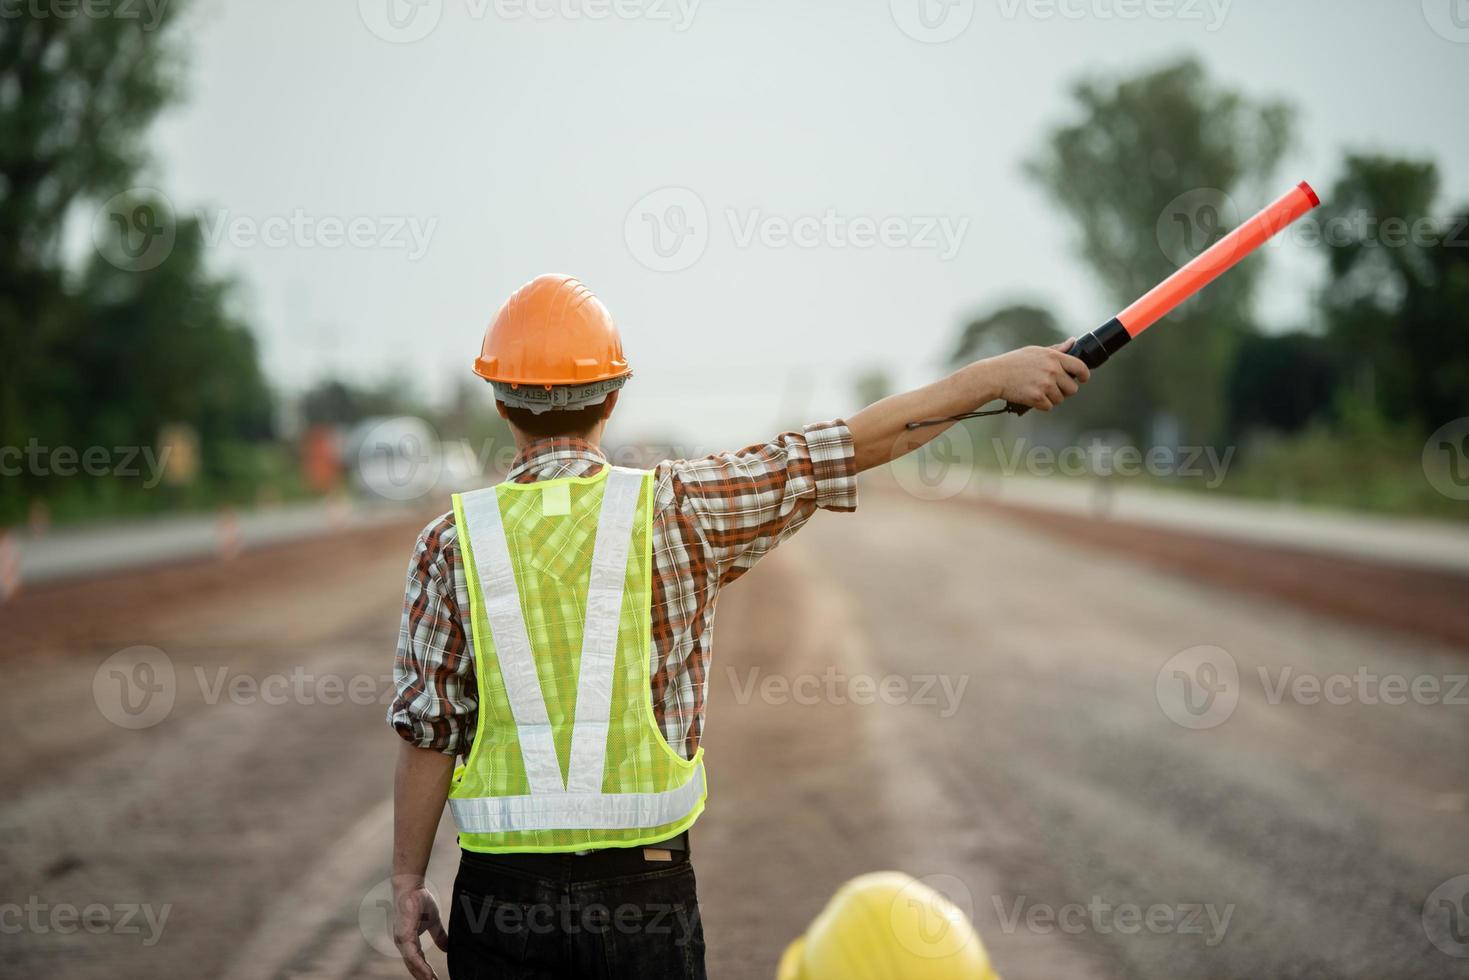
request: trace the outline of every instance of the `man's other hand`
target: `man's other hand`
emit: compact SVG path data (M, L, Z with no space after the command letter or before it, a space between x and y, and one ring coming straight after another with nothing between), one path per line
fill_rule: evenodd
M419 937L424 931L428 931L436 945L442 950L447 950L448 939L436 901L424 886L420 885L394 892L393 940L411 976L418 980L437 980L437 975L425 959Z

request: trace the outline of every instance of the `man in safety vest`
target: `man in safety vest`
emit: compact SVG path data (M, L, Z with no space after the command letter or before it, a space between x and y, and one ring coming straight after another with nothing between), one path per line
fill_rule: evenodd
M851 512L856 507L856 474L914 449L944 430L942 424L906 432L909 420L948 417L1000 398L1046 411L1076 392L1088 368L1058 348L1029 347L969 365L928 386L884 399L844 421L818 423L735 452L663 463L647 472L611 466L598 447L630 370L611 314L582 283L566 275L542 275L514 292L490 326L473 370L490 383L519 449L513 467L500 485L453 496L453 509L423 529L410 562L389 721L403 739L395 779L394 938L411 975L432 978L419 941L424 930L447 952L453 978L635 977L644 980L704 977L704 945L686 832L705 809L706 777L701 741L716 594L820 509ZM446 932L423 875L446 798L456 823L462 855Z

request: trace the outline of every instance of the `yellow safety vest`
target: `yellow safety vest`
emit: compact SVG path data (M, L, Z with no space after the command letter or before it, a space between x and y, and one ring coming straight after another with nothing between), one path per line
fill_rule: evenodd
M499 486L453 496L458 538L467 578L479 700L476 734L468 759L455 771L448 799L465 849L482 852L554 852L649 844L672 837L695 823L707 796L701 749L688 761L670 747L654 718L650 689L653 483L651 473L608 466L595 476Z

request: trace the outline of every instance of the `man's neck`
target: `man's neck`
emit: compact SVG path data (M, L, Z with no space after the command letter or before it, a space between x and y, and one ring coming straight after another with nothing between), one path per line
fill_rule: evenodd
M553 436L539 436L526 433L514 426L510 426L517 453L524 453L527 448L538 443L556 440L574 440L587 443L598 452L602 452L602 426L598 425L592 431L584 433L569 433Z

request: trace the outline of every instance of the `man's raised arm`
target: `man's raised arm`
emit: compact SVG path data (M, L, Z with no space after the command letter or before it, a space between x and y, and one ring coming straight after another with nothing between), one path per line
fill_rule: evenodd
M907 430L907 422L945 418L975 410L979 406L998 398L1047 412L1077 391L1089 377L1089 369L1081 360L1064 353L1075 340L1070 340L1052 347L1027 347L971 363L929 385L882 399L847 419L855 450L856 467L859 472L887 463L923 446L949 427L948 423Z

